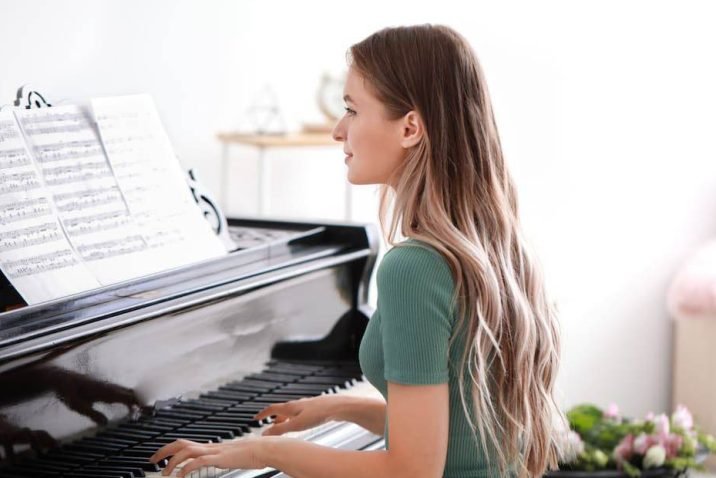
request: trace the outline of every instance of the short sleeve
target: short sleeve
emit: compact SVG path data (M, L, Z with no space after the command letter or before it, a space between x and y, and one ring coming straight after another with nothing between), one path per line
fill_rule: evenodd
M437 251L422 245L395 246L384 257L377 274L378 308L380 312L384 359L384 374L387 381L405 384L436 384L448 382L448 347L453 321L452 297L454 288L452 276L446 261Z

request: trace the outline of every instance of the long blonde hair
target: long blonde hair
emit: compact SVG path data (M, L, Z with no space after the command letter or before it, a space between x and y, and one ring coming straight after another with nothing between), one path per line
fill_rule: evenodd
M459 316L451 342L459 335L465 345L459 367L459 383L464 411L489 460L488 443L496 453L501 476L510 468L522 476L540 476L548 469L556 468L559 452L553 425L555 417L564 421L553 394L560 358L559 326L554 306L547 299L542 272L521 231L515 187L506 167L484 76L475 54L467 41L451 28L435 24L382 29L349 48L348 63L365 78L369 88L382 101L391 120L401 118L412 110L419 112L426 133L395 172L389 185L380 187L380 221L387 243L395 245L396 233L430 244L447 260L455 281L455 302Z

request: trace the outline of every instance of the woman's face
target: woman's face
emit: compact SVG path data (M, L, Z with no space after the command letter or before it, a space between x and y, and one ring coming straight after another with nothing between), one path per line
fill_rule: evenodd
M349 68L344 90L344 99L347 105L345 114L333 129L333 139L344 143L345 161L348 167L347 179L351 184L388 184L391 175L395 169L406 156L407 150L401 142L403 138L403 119L389 120L383 104L367 89L366 80L352 68Z

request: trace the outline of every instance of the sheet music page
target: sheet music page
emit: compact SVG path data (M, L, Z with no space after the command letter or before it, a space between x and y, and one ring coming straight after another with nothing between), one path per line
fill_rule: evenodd
M15 111L16 116L23 132L31 155L39 170L47 192L51 195L59 217L69 241L78 255L101 284L106 285L137 277L166 269L166 264L153 254L131 215L108 160L89 111L77 105Z
M92 99L92 107L102 140L119 186L149 248L169 267L176 267L225 255L226 249L203 217L201 211L192 197L180 165L174 153L151 97L147 95Z
M0 267L7 278L29 305L97 288L101 285L81 261L67 239L57 218L52 199L43 185L43 181L29 153L13 112L0 110Z

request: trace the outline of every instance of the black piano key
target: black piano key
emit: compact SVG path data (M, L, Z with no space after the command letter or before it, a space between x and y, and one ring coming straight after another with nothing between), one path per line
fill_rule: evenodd
M208 403L183 402L171 408L178 410L197 410L206 412L211 413L220 411L226 408L231 405L222 406L220 405L215 405Z
M257 404L253 402L248 403L238 404L218 414L213 414L215 415L235 413L256 413L264 408L260 405L262 404Z
M187 425L182 431L177 433L185 431L189 433L194 434L198 433L216 436L223 440L226 439L233 439L234 435L232 432L218 429L212 429L208 427L204 427L204 428L191 425Z
M195 399L191 402L201 405L214 406L227 407L233 405L235 401L229 400L225 400L214 397L206 397L208 398Z
M160 433L148 430L133 430L123 429L112 428L104 430L96 435L98 437L112 437L120 439L126 439L135 441L149 439L159 434Z
M210 417L203 421L194 422L197 425L205 425L203 424L221 426L221 427L229 429L234 432L235 435L240 436L244 434L249 432L251 425L243 423L233 422L222 420L221 417L216 417L212 418Z
M323 370L315 373L310 376L314 377L331 376L340 377L360 379L362 376L362 372L358 373L355 371L350 370L330 369L326 369L328 370Z
M48 451L44 456L46 459L59 462L82 464L83 463L94 462L104 457L102 456L104 455L88 453L78 453L70 452L60 448L56 448Z
M97 471L89 471L85 472L79 471L73 471L73 472L63 475L64 478L126 478L126 476L119 472L115 472L109 471L105 472Z
M111 447L118 450L124 448L131 446L137 442L136 440L125 440L115 439L103 437L92 437L90 438L85 438L75 443L84 444L93 444L103 446Z
M71 443L61 448L69 452L85 453L100 454L104 456L110 455L116 451L115 449L110 447L93 444L83 444L79 442Z
M187 422L202 418L207 415L200 413L196 414L178 410L176 411L169 409L157 411L155 416L161 418L173 418L185 420Z
M286 395L275 395L267 394L269 395L264 395L252 401L251 403L262 404L265 406L267 406L271 404L282 403L292 400L297 400L301 398L305 398L305 396L296 394Z
M7 469L5 468L0 468L0 478L26 478L26 475L22 475L13 473Z
M124 478L138 478L146 476L144 472L141 468L134 467L118 466L109 465L100 463L86 466L80 469L83 471L113 472L123 473Z
M123 450L119 456L120 457L124 456L125 457L131 457L137 459L139 458L148 460L148 458L152 456L156 451L156 447L151 449L129 449Z
M43 473L56 473L61 474L72 470L78 467L76 464L66 463L62 463L42 461L40 458L20 464L27 469L33 469Z
M6 473L15 476L26 478L58 478L62 476L61 474L53 473L41 472L35 469L29 469L22 466L16 465L2 470Z
M227 436L221 435L223 439L232 439L243 435L244 433L241 428L236 426L232 426L228 424L213 424L211 423L204 422L200 423L196 423L188 425L183 429L189 431L196 429L201 429L215 431L224 433Z
M275 367L271 367L265 370L265 372L274 373L279 373L296 376L303 377L311 374L316 371L309 371L287 367L277 366Z
M244 425L248 427L257 427L262 426L263 422L253 419L251 415L246 415L242 416L238 415L222 415L220 414L217 416L206 417L206 421L211 422L226 422L235 424Z
M118 426L117 429L122 430L140 430L138 431L146 430L154 432L158 432L162 433L165 432L170 431L175 427L164 425L152 424L144 422L133 422L131 423L126 423Z
M149 417L144 423L155 425L171 427L174 429L187 424L191 422L191 420L183 419L178 419L166 417Z
M289 391L293 393L319 393L325 391L330 392L334 388L330 386L316 385L307 385L295 383L293 384L288 384L280 388L283 391Z
M116 466L105 464L100 463L90 467L86 467L87 470L100 469L115 470L132 474L127 478L141 478L146 476L146 475L143 469L138 467L122 466Z
M325 363L312 364L305 362L301 363L299 362L283 361L275 360L267 363L269 369L286 368L284 369L298 370L305 371L307 374L313 372L319 371L325 368Z
M70 469L60 467L56 468L45 466L39 466L33 463L23 463L13 468L16 473L25 473L29 476L40 476L61 477L64 472L70 471Z
M280 393L280 391L276 392L266 393L257 397L256 396L256 400L262 400L265 398L269 398L279 400L283 399L286 402L293 400L299 400L307 397L301 393Z
M222 400L229 401L234 403L239 402L249 401L255 398L257 395L244 393L228 390L219 390L205 393L200 395L201 398L217 398Z
M178 431L173 433L164 435L164 438L186 439L188 440L197 441L201 440L205 441L209 441L213 443L217 443L223 441L220 437L215 434L199 432L195 431L187 431L186 433L182 431Z
M320 384L335 385L344 386L347 384L353 384L355 379L343 377L339 377L326 375L327 376L316 376L306 377L301 379L296 383L307 384Z
M167 460L163 460L160 468L160 464L152 463L148 461L130 457L122 456L116 456L99 462L108 466L120 466L118 467L128 466L134 468L139 468L146 472L157 472L161 471L161 467L166 466Z
M270 392L276 388L275 384L270 384L269 386L263 385L259 385L254 383L232 382L232 383L219 387L219 390L229 390L241 392L254 393L266 393Z
M301 377L294 375L277 373L267 372L260 372L262 373L253 374L246 377L246 379L266 381L268 382L289 383L294 382Z
M240 382L242 386L252 385L258 387L265 387L266 391L270 391L281 385L276 382L254 379L244 379Z

